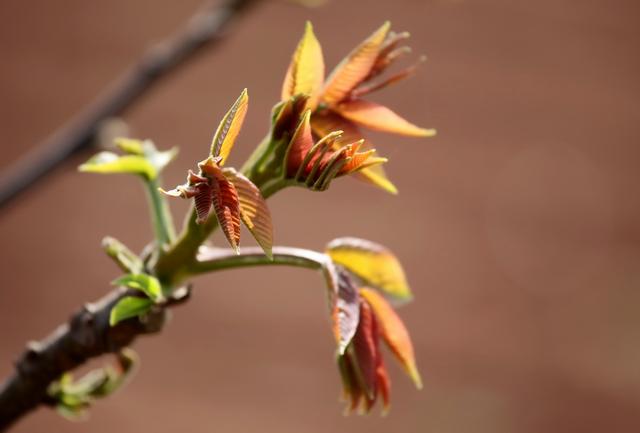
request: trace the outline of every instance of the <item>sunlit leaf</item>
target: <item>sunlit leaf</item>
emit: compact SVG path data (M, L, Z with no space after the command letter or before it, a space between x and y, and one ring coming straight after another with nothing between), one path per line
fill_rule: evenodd
M132 289L138 290L146 294L153 302L160 302L164 301L164 297L161 285L158 279L150 275L139 273L137 274L127 274L113 281L112 285L131 288Z
M386 22L375 32L357 47L336 67L328 78L321 97L323 101L331 105L343 101L353 89L367 77L375 63L382 45L390 28L390 23Z
M143 144L143 140L121 137L115 139L115 144L118 149L125 153L133 155L143 155L144 153Z
M105 174L123 173L139 175L148 180L154 180L159 174L174 157L178 153L176 148L165 151L158 151L152 142L148 140L142 141L130 139L125 139L119 138L115 144L127 154L121 155L107 151L101 152L95 155L79 167L79 171L86 172Z
M363 100L355 100L339 104L335 109L345 118L374 130L400 134L409 136L424 137L435 136L435 129L427 129L419 127L407 121L386 107L375 103Z
M244 89L241 94L221 121L214 135L211 146L211 156L220 158L219 166L224 165L240 131L242 125L248 108L248 96L247 89Z
M413 346L407 330L402 321L388 302L379 293L374 290L362 288L360 294L372 308L378 320L382 336L389 347L413 381L417 388L422 388L422 381L416 365Z
M410 289L407 283L404 271L400 263L391 251L380 245L366 240L350 237L335 239L327 245L327 253L334 262L344 267L362 280L365 284L376 288L398 300L408 300L412 297Z
M282 90L282 99L286 100L297 94L305 94L310 96L309 107L313 109L316 105L317 99L317 95L322 85L324 78L324 64L321 46L316 37L311 23L307 22L305 26L305 32L296 49L286 75Z
M156 178L157 172L155 168L148 160L141 156L128 155L120 156L112 152L105 151L97 154L83 164L79 166L79 171L84 172L107 174L120 173L135 174L140 175L147 179L151 180Z
M267 256L272 258L273 234L273 227L270 212L266 202L257 186L252 183L249 179L240 173L233 169L225 169L223 174L231 181L235 187L239 198L240 216L243 222L252 234Z
M111 326L113 326L122 321L134 317L136 317L147 312L153 305L153 301L147 298L135 297L131 296L127 296L120 299L112 309L110 313L110 318L109 322Z

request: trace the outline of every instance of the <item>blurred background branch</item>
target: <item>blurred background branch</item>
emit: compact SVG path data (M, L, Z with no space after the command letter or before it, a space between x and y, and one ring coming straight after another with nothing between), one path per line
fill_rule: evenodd
M27 190L36 180L40 180L73 154L94 145L104 122L120 115L159 81L191 59L205 48L210 48L224 37L227 29L234 19L260 0L224 0L220 5L206 5L192 17L181 32L151 47L142 55L141 59L112 84L104 93L71 120L62 126L49 137L0 174L0 208L4 207L21 193Z

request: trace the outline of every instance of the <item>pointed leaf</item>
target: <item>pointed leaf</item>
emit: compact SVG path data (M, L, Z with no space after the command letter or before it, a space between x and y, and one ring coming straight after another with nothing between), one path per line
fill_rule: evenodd
M311 120L311 125L314 133L318 136L324 136L328 134L332 131L339 130L343 130L343 139L348 142L353 142L362 138L362 134L354 123L337 115L337 114L328 111L321 114L315 114ZM365 181L393 194L397 194L397 189L387 177L382 166L380 164L365 168L354 173L355 177ZM368 148L372 148L368 139L363 147ZM375 152L371 157L376 157Z
M301 166L307 154L314 144L310 122L311 110L307 109L304 113L290 141L290 142L286 157L287 173L287 177L294 177Z
M193 195L194 201L194 205L196 212L196 224L204 224L208 219L213 206L213 189L208 183L201 183L192 188L195 190ZM187 189L181 191L184 197L189 196L183 192Z
M243 222L252 234L267 256L272 259L273 231L273 227L269 209L258 187L252 183L249 179L240 173L233 169L225 169L223 174L231 181L235 187L239 198L240 216Z
M355 100L340 104L335 109L345 118L374 130L410 136L423 137L428 137L436 135L435 129L427 129L419 127L407 121L386 107L375 103L363 100Z
M378 352L377 348L378 334L376 319L367 303L363 302L360 305L360 316L357 330L352 342L353 352L356 362L358 376L361 382L361 388L366 391L367 400L375 400L377 393L376 378L377 356Z
M214 157L221 157L219 164L221 167L225 163L239 133L245 117L248 107L248 96L247 89L244 89L241 94L221 121L213 137L211 148L211 155Z
M412 295L406 280L404 271L400 263L391 251L380 245L366 240L350 237L335 239L327 245L327 253L335 263L341 265L361 279L365 284L377 288L396 299L406 301L411 299Z
M368 38L357 47L336 67L327 80L321 98L322 100L330 105L336 104L344 100L354 88L366 79L375 63L382 45L390 28L390 23L386 22Z
M79 171L86 172L104 174L124 173L140 175L149 180L155 179L157 175L157 171L150 162L141 156L128 155L120 156L112 152L105 151L95 155L86 162L79 166Z
M211 189L213 205L221 228L231 247L239 254L238 246L240 239L240 207L238 195L235 187L224 175L219 167L212 181Z
M146 294L155 303L164 301L164 297L161 285L158 279L150 275L139 273L137 274L131 274L125 275L113 281L112 285L131 288L132 289L139 290Z
M380 331L386 343L409 375L418 389L422 389L422 383L420 375L417 369L413 346L407 330L402 321L391 306L379 293L374 290L363 288L359 292L373 310L380 326Z
M110 319L109 321L111 327L122 321L134 317L136 317L149 311L153 305L153 301L147 298L127 296L120 299L112 309L110 313Z
M133 155L144 155L143 145L143 141L141 140L123 137L119 137L115 139L115 144L118 149L125 153Z
M314 109L317 101L317 95L322 85L324 78L324 64L321 46L314 34L312 24L307 21L304 34L297 47L290 64L283 84L282 93L282 99L286 100L297 94L305 94L310 96L309 107Z

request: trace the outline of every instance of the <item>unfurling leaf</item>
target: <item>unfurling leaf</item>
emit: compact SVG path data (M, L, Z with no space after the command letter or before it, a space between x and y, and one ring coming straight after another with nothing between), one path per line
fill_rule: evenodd
M240 216L244 224L252 234L267 256L272 259L273 233L273 227L269 209L259 189L246 177L235 170L227 168L223 170L224 175L232 182L236 189L238 195L240 212Z
M330 291L331 315L333 332L338 346L338 354L343 355L347 347L352 340L356 332L358 326L360 309L360 298L357 289L349 275L332 264L329 264L323 269Z
M411 299L412 295L406 280L405 274L401 265L395 256L386 248L370 241L349 237L335 239L327 245L327 253L334 262L342 266L359 278L367 285L374 287L397 300L406 301Z
M303 36L296 49L286 75L282 90L282 99L286 100L297 94L304 94L310 96L309 107L315 108L317 100L317 95L322 85L324 78L324 64L321 46L314 34L312 24L308 21L305 26L305 31Z
M156 303L163 302L164 298L161 285L158 279L148 274L127 274L113 281L112 285L131 288L142 292L147 295L147 297Z
M422 382L416 364L413 346L407 330L402 321L391 306L380 294L373 290L365 288L361 288L360 294L371 307L377 318L381 333L386 343L404 368L413 381L417 388L422 388Z
M219 165L222 166L226 161L239 133L245 117L248 107L248 101L249 101L247 89L245 88L220 123L214 135L211 146L211 156L216 157L220 157Z
M311 124L313 131L316 136L325 136L332 131L343 130L342 139L346 142L355 142L361 139L363 135L354 123L346 119L342 118L336 114L328 111L321 116L314 115L311 120ZM387 177L381 164L361 169L352 175L357 178L367 182L393 194L397 194L398 190ZM366 150L372 148L368 139L363 146ZM377 158L377 154L373 153L372 158Z
M118 301L112 309L110 313L110 319L109 321L111 327L124 320L141 315L149 311L154 304L151 299L131 296L125 296Z
M286 160L286 164L287 176L291 177L295 177L300 170L306 171L306 167L302 164L314 144L310 123L311 110L307 109L303 114L301 119L291 139L287 153ZM311 164L311 161L306 162Z
M427 137L434 136L437 132L433 129L427 129L419 127L407 121L386 107L375 103L363 100L355 100L342 103L337 106L336 110L345 118L374 130L410 136L423 137Z
M374 33L351 52L334 70L328 78L323 91L322 100L330 104L335 104L345 99L354 88L367 78L377 59L381 47L390 29L390 23L386 22Z

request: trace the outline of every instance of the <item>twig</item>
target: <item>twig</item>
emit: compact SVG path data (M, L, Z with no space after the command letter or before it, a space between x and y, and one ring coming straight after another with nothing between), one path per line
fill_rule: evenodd
M108 353L116 352L132 343L138 336L160 332L165 322L166 308L159 307L145 316L144 321L134 318L123 321L112 327L109 324L109 316L112 308L122 297L132 293L120 288L111 292L94 304L88 304L70 318L68 323L62 325L43 341L30 343L27 349L16 363L16 371L0 388L0 431L4 431L20 418L40 405L49 403L47 389L52 381L59 379L62 374L81 365L90 359ZM299 248L281 247L273 247L273 260L266 257L260 248L243 248L243 253L239 255L229 249L203 249L193 274L222 270L233 267L268 265L285 265L316 269L322 269L327 260L324 254ZM171 308L180 305L187 300L190 294L190 286L175 290L175 299L170 299L165 306Z
M101 96L76 116L6 170L0 177L0 208L25 191L37 180L49 173L73 154L92 145L103 121L121 114L154 85L157 81L183 64L203 48L221 40L227 27L237 15L258 0L226 0L218 7L210 6L197 13L182 32L150 48L142 57L140 61L126 72Z

